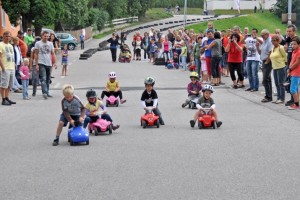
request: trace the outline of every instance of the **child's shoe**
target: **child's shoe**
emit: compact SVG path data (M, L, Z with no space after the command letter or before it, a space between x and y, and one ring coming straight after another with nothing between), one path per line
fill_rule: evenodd
M194 120L190 120L190 124L192 128L195 126L195 121Z
M57 138L55 139L54 140L52 144L53 146L57 146L59 143L59 139Z
M182 108L185 108L187 105L187 103L183 103L182 106Z
M298 108L300 107L295 104L292 105L288 107L289 110L293 110L300 109Z
M217 121L216 124L218 128L222 125L222 122L221 121Z
M161 119L159 120L160 124L161 125L165 125L164 121Z
M123 99L121 100L121 104L123 104L127 101L124 99Z
M114 131L118 129L120 126L121 125L113 125L112 128Z

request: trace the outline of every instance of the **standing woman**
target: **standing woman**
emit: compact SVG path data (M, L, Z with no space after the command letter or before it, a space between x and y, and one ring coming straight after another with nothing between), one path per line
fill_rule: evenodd
M164 49L163 53L165 61L165 66L167 66L168 62L169 59L170 61L170 52L169 54L171 44L168 40L168 38L166 35L163 41L162 40L163 46L162 44L163 48L163 51Z
M146 59L146 54L148 59L150 58L149 53L149 47L148 49L150 42L150 38L148 32L146 32L145 31L144 36L142 40L142 47L144 51L144 59Z
M244 46L240 41L240 35L236 33L233 33L228 42L227 47L226 45L225 51L228 52L228 64L231 78L233 82L233 88L235 89L239 88L243 88L244 86L243 82L244 78L242 71L242 65L243 59L242 61L243 46ZM237 71L239 82L239 87L238 85L235 74L235 70Z
M196 72L197 72L199 77L198 78L200 79L201 66L200 55L200 49L202 42L202 36L198 36L197 41L198 42L194 45L193 52L196 68Z
M109 43L110 43L110 49L112 58L112 62L116 62L117 49L117 45L119 45L118 38L117 38L115 33L112 33L112 37L106 41Z
M277 35L273 35L272 39L271 39L273 46L273 48L271 52L270 57L272 65L274 78L275 84L277 91L277 100L272 103L280 104L284 103L285 99L285 88L283 85L286 79L286 75L285 64L287 61L287 55L282 45L280 45L281 38Z

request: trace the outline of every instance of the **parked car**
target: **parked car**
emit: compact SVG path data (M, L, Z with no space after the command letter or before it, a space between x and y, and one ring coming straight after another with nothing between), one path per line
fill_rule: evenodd
M76 38L72 35L68 33L56 33L56 37L60 40L61 47L62 49L64 45L67 44L69 50L74 50L78 45L79 44Z

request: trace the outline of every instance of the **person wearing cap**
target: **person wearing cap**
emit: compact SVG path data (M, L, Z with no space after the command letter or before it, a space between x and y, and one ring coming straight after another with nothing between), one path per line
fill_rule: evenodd
M28 27L26 35L24 36L24 40L28 47L34 42L34 37L32 35L32 30L29 28Z

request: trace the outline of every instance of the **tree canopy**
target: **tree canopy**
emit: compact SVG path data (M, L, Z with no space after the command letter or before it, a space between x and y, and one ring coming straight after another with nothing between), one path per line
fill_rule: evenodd
M277 3L275 5L275 14L279 17L281 17L282 12L283 13L287 13L288 11L288 5L286 0L277 0ZM292 0L292 13L296 13L297 17L296 25L300 26L300 1L298 0Z

